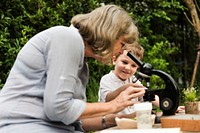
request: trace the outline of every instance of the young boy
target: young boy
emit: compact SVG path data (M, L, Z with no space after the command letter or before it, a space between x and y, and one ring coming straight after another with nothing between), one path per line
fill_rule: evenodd
M128 51L131 51L137 58L141 60L143 57L144 50L142 46L140 44L136 43L135 43L131 46L125 46L123 53L118 56L119 57L113 56L113 60L114 70L111 70L110 73L107 74L102 77L100 82L99 97L98 101L101 102L107 102L111 100L115 97L115 95L119 94L121 91L120 89L116 89L126 84L131 83L132 83L133 78L135 77L134 75L139 67L134 61L127 56ZM122 114L129 114L133 112L134 111L133 108L127 108L120 112ZM136 102L142 102L143 100L142 96L137 98L133 99ZM156 101L152 102L154 105L159 106L158 97L157 95L156 97ZM135 84L142 87L143 86L139 80L137 80L137 82L133 84Z

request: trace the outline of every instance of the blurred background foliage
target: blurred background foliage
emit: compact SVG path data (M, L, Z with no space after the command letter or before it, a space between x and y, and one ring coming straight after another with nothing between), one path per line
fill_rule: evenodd
M186 88L190 84L192 76L196 54L196 47L199 43L199 39L194 29L183 14L185 13L190 16L189 12L185 4L179 0L81 0L35 0L1 0L0 9L0 15L1 19L0 24L0 88L2 88L4 84L18 52L31 37L37 33L47 28L57 25L62 25L69 26L72 16L81 13L86 13L103 4L115 4L121 6L129 12L139 29L140 35L140 44L144 47L145 51L143 62L147 62L153 65L155 69L159 69L168 73L176 80L179 85L180 89ZM88 59L88 63L90 68L90 76L89 83L87 87L87 93L88 101L91 102L97 101L100 78L114 67L110 66L106 66L92 59ZM195 83L195 87L200 87L200 69L199 67ZM160 83L155 78L152 82L152 88L159 88Z

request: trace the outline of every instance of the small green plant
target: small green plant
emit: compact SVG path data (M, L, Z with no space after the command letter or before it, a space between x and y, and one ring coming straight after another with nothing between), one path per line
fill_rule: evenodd
M195 87L189 87L183 90L184 97L184 101L187 102L191 102L198 101L199 100L197 91Z

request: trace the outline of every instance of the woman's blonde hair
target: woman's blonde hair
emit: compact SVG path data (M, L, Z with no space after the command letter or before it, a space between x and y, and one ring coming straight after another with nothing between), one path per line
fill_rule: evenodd
M124 36L124 42L122 43L129 44L130 44L138 40L138 30L134 22L127 12L122 8L118 6L114 5L105 5L98 8L87 14L81 14L77 15L72 18L71 22L78 30L79 28L79 32L85 41L89 44L92 49L93 53L101 56L110 57L113 51L114 44L117 39L119 39L119 37Z

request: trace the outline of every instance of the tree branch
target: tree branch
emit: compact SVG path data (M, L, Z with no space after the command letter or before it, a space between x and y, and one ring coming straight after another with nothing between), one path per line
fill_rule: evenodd
M184 14L189 23L193 26L194 26L194 25L185 12L184 13Z
M196 6L195 6L196 3L198 10L199 8L196 1L197 0L194 0L195 2L195 4L194 4L193 0L188 0L184 0L190 11L191 16L192 20L192 24L197 33L199 38L200 38L200 22L199 17L197 13ZM195 79L197 71L197 68L199 63L200 57L200 52L198 48L196 60L194 67L192 78L191 82L191 86L195 85L194 84ZM189 19L186 14L185 14L188 20L189 20Z
M193 0L184 0L186 4L190 10L190 12L193 24L196 31L200 39L200 21L197 13L195 4L194 4Z

